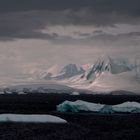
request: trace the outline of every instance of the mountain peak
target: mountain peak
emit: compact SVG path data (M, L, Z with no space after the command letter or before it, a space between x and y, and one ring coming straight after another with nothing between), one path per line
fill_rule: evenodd
M111 72L111 66L112 66L111 62L112 64L111 59L110 57L102 57L98 59L91 69L86 76L87 81L88 80L92 78L94 79L95 78L104 72Z
M85 72L82 67L78 68L76 64L69 64L65 66L56 74L54 76L53 73L52 74L49 70L44 77L44 79L49 80L61 80L69 78L74 76L77 75L81 74Z
M77 73L78 72L78 68L77 68L76 64L69 64L65 66L61 71L63 73L64 72L70 74Z
M94 65L92 67L82 78L86 76L86 80L90 80L92 82L99 76L103 73L107 72L113 74L118 74L123 72L130 71L129 65L128 67L126 64L120 62L114 61L111 57L107 56L103 56L99 58L98 58Z

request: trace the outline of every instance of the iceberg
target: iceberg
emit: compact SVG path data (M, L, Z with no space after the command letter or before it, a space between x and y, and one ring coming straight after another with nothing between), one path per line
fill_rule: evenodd
M140 103L134 102L125 102L121 104L115 105L109 105L96 103L92 103L80 100L78 100L74 102L70 101L65 101L62 103L58 105L57 106L57 111L62 112L74 112L76 113L82 111L90 112L105 113L140 113Z
M124 102L124 103L117 105L112 106L112 109L116 112L129 113L140 113L140 104L136 102Z
M27 123L67 123L67 121L58 117L51 115L33 115L17 114L1 114L0 117L0 122L12 122Z
M70 111L73 112L86 111L99 112L104 106L104 105L92 103L86 102L84 101L78 100L74 102L69 101L65 101L61 104L57 106L57 111L62 112L66 112Z

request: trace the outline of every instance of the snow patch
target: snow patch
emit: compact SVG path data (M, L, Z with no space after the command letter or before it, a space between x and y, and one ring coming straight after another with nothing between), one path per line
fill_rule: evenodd
M74 93L73 91L71 95L80 95L80 93L76 91L74 91Z

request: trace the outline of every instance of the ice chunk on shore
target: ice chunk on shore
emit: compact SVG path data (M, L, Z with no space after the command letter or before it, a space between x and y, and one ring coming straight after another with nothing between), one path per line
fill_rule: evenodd
M21 115L17 114L1 114L0 117L0 122L15 122L30 123L67 123L67 121L61 118L51 115L27 115L19 114Z

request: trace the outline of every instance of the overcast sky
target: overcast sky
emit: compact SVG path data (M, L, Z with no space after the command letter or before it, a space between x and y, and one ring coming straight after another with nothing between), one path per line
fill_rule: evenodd
M113 57L126 57L133 58L140 55L140 0L0 0L0 76L13 77L19 75L38 73L56 64L61 65L69 63L83 64L86 63L93 63L100 55L109 55Z

